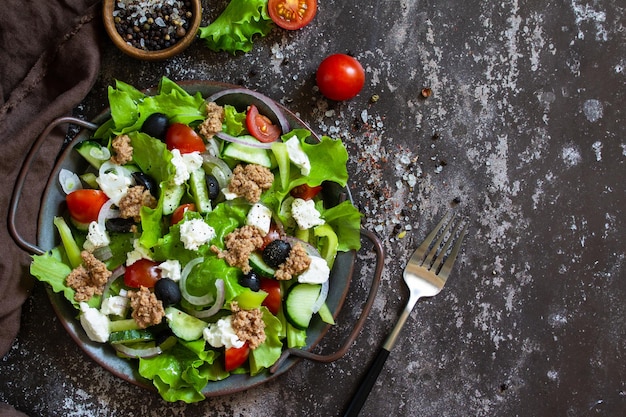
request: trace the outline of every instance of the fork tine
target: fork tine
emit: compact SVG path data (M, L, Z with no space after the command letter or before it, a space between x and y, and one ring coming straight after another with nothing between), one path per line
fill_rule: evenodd
M444 229L440 234L436 242L432 247L424 263L426 267L430 269L433 265L437 263L440 257L436 254L442 255L447 251L447 247L440 251L439 250L443 242L446 237L455 217L454 213L447 223ZM437 259L434 258L437 256Z
M451 235L442 254L445 253L454 239L455 235L462 223L464 223L464 225L458 236L456 242L449 255L446 259L437 275L446 280L449 275L451 271L461 246L463 240L467 232L468 222L461 221L457 225Z
M449 213L448 211L433 230L429 234L420 245L414 252L411 258L417 259L422 266L424 260L427 253L430 248L431 244L442 228L446 219Z

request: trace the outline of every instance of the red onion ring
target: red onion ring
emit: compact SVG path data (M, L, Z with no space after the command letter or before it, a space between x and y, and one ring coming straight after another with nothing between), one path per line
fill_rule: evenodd
M232 89L226 89L209 96L205 101L212 102L217 102L219 99L229 95L240 95L250 99L248 104L255 104L263 114L279 124L281 128L282 134L288 133L291 129L289 122L281 109L272 99L258 92L242 88L234 88ZM268 110L274 114L266 114Z
M193 259L186 264L181 273L181 278L179 282L179 286L181 291L181 295L191 304L197 306L201 306L210 304L213 300L212 294L208 293L202 296L193 296L187 291L186 284L187 279L192 269L197 265L204 261L204 257L199 257Z
M321 284L321 288L320 293L317 299L313 305L312 308L313 313L317 313L325 302L327 298L329 290L329 280L326 280L325 282Z
M217 299L213 306L206 310L196 311L198 310L188 310L188 313L198 318L206 318L210 317L214 315L221 310L224 304L225 300L225 287L223 279L217 279L215 282L217 293Z
M268 143L260 142L255 142L245 141L238 138L230 135L223 132L219 132L215 135L221 139L232 143L236 143L253 148L266 149L271 149L272 142L266 142Z
M109 295L110 289L111 286L114 281L125 273L125 267L124 265L120 265L120 266L113 270L111 275L107 281L103 289L101 300L102 301Z
M122 344L111 344L115 350L130 358L149 358L154 357L162 353L162 349L158 346L142 348L132 348Z
M98 219L97 221L100 227L104 230L106 230L106 220L119 217L119 210L114 209L111 207L115 205L112 199L108 199L103 205L100 210L98 215Z

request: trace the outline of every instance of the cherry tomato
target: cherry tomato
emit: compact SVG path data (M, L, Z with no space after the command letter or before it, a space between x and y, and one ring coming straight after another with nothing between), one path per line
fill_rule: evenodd
M280 232L278 228L274 222L272 222L270 226L270 228L268 232L263 238L263 244L258 250L263 251L268 244L274 240L279 239L280 237Z
M297 30L307 25L315 16L317 9L317 0L269 0L268 5L268 11L271 19L279 26L285 29L292 30Z
M181 123L173 123L168 129L166 135L166 145L168 150L178 149L181 154L195 152L193 151L203 152L206 150L204 142L200 136L195 132L193 128Z
M365 82L365 73L360 63L354 58L348 55L342 54L333 54L324 59L319 66L316 75L316 81L321 93L329 99L338 101L351 99L357 95L363 87Z
M248 344L246 341L243 346L239 348L233 347L226 349L225 354L225 370L229 372L237 368L245 363L248 358L250 349Z
M109 199L103 191L92 189L79 189L72 192L66 196L66 200L70 216L76 221L80 223L89 223L93 221L97 221L100 210L104 204Z
M315 197L322 189L322 185L312 187L305 183L301 185L295 187L290 191L290 195L296 198L300 198L304 200L309 200Z
M246 126L251 135L260 141L266 143L276 141L280 135L281 131L280 127L273 124L269 118L259 113L258 108L254 105L250 105L247 110L246 119Z
M189 204L183 204L176 208L172 214L170 221L170 224L173 225L178 223L183 219L185 212L190 211L196 211L196 209L195 204L191 203L187 203Z
M281 304L281 293L280 282L274 279L268 278L261 278L260 289L268 294L268 295L261 304L267 307L271 313L275 315L279 312Z
M152 288L161 277L160 269L158 267L158 263L147 259L141 259L136 261L125 269L124 280L125 285L132 288L138 288L142 286L148 288Z

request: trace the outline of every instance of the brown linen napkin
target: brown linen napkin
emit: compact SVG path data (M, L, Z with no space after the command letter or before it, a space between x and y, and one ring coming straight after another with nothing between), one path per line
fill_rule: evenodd
M0 156L1 199L0 212L2 219L7 219L13 186L23 161L33 142L53 119L66 115L85 97L94 84L100 68L102 27L99 0L64 0L38 1L4 0L0 21ZM33 284L28 271L29 256L15 244L6 228L2 228L0 240L0 358L8 352L19 329L21 307ZM18 213L17 228L22 236L32 243L36 243L36 230L38 210L43 189L65 136L64 130L59 128L44 142L28 175Z

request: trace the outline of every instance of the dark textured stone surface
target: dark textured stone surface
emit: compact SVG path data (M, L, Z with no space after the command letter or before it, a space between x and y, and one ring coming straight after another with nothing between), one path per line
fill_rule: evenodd
M102 73L94 91L75 112L89 120L104 108L106 86L117 78L142 88L154 85L163 74L175 80L212 80L241 84L264 93L298 113L316 132L342 138L348 144L352 195L364 214L364 226L382 237L387 254L383 284L365 329L347 356L331 364L301 362L282 378L248 391L194 405L166 404L156 395L119 380L92 363L66 335L39 286L25 308L22 332L8 355L0 363L0 399L33 416L69 416L156 415L338 416L402 309L407 295L400 273L411 252L449 206L470 219L470 234L445 291L435 298L419 302L361 414L369 416L617 416L626 411L625 306L626 301L624 183L626 176L626 134L623 106L626 90L626 40L623 2L615 0L542 2L509 0L493 2L331 0L321 2L314 24L298 32L274 31L246 55L215 54L197 41L185 54L165 63L144 63L130 60L107 44ZM338 104L322 99L314 87L314 73L319 61L332 52L349 52L359 59L367 71L366 87L356 99ZM327 350L337 346L358 316L373 269L373 256L365 250L359 255L354 286L337 326L328 336ZM224 6L224 1L205 2L205 21L211 21ZM426 100L419 95L424 86L434 93Z

